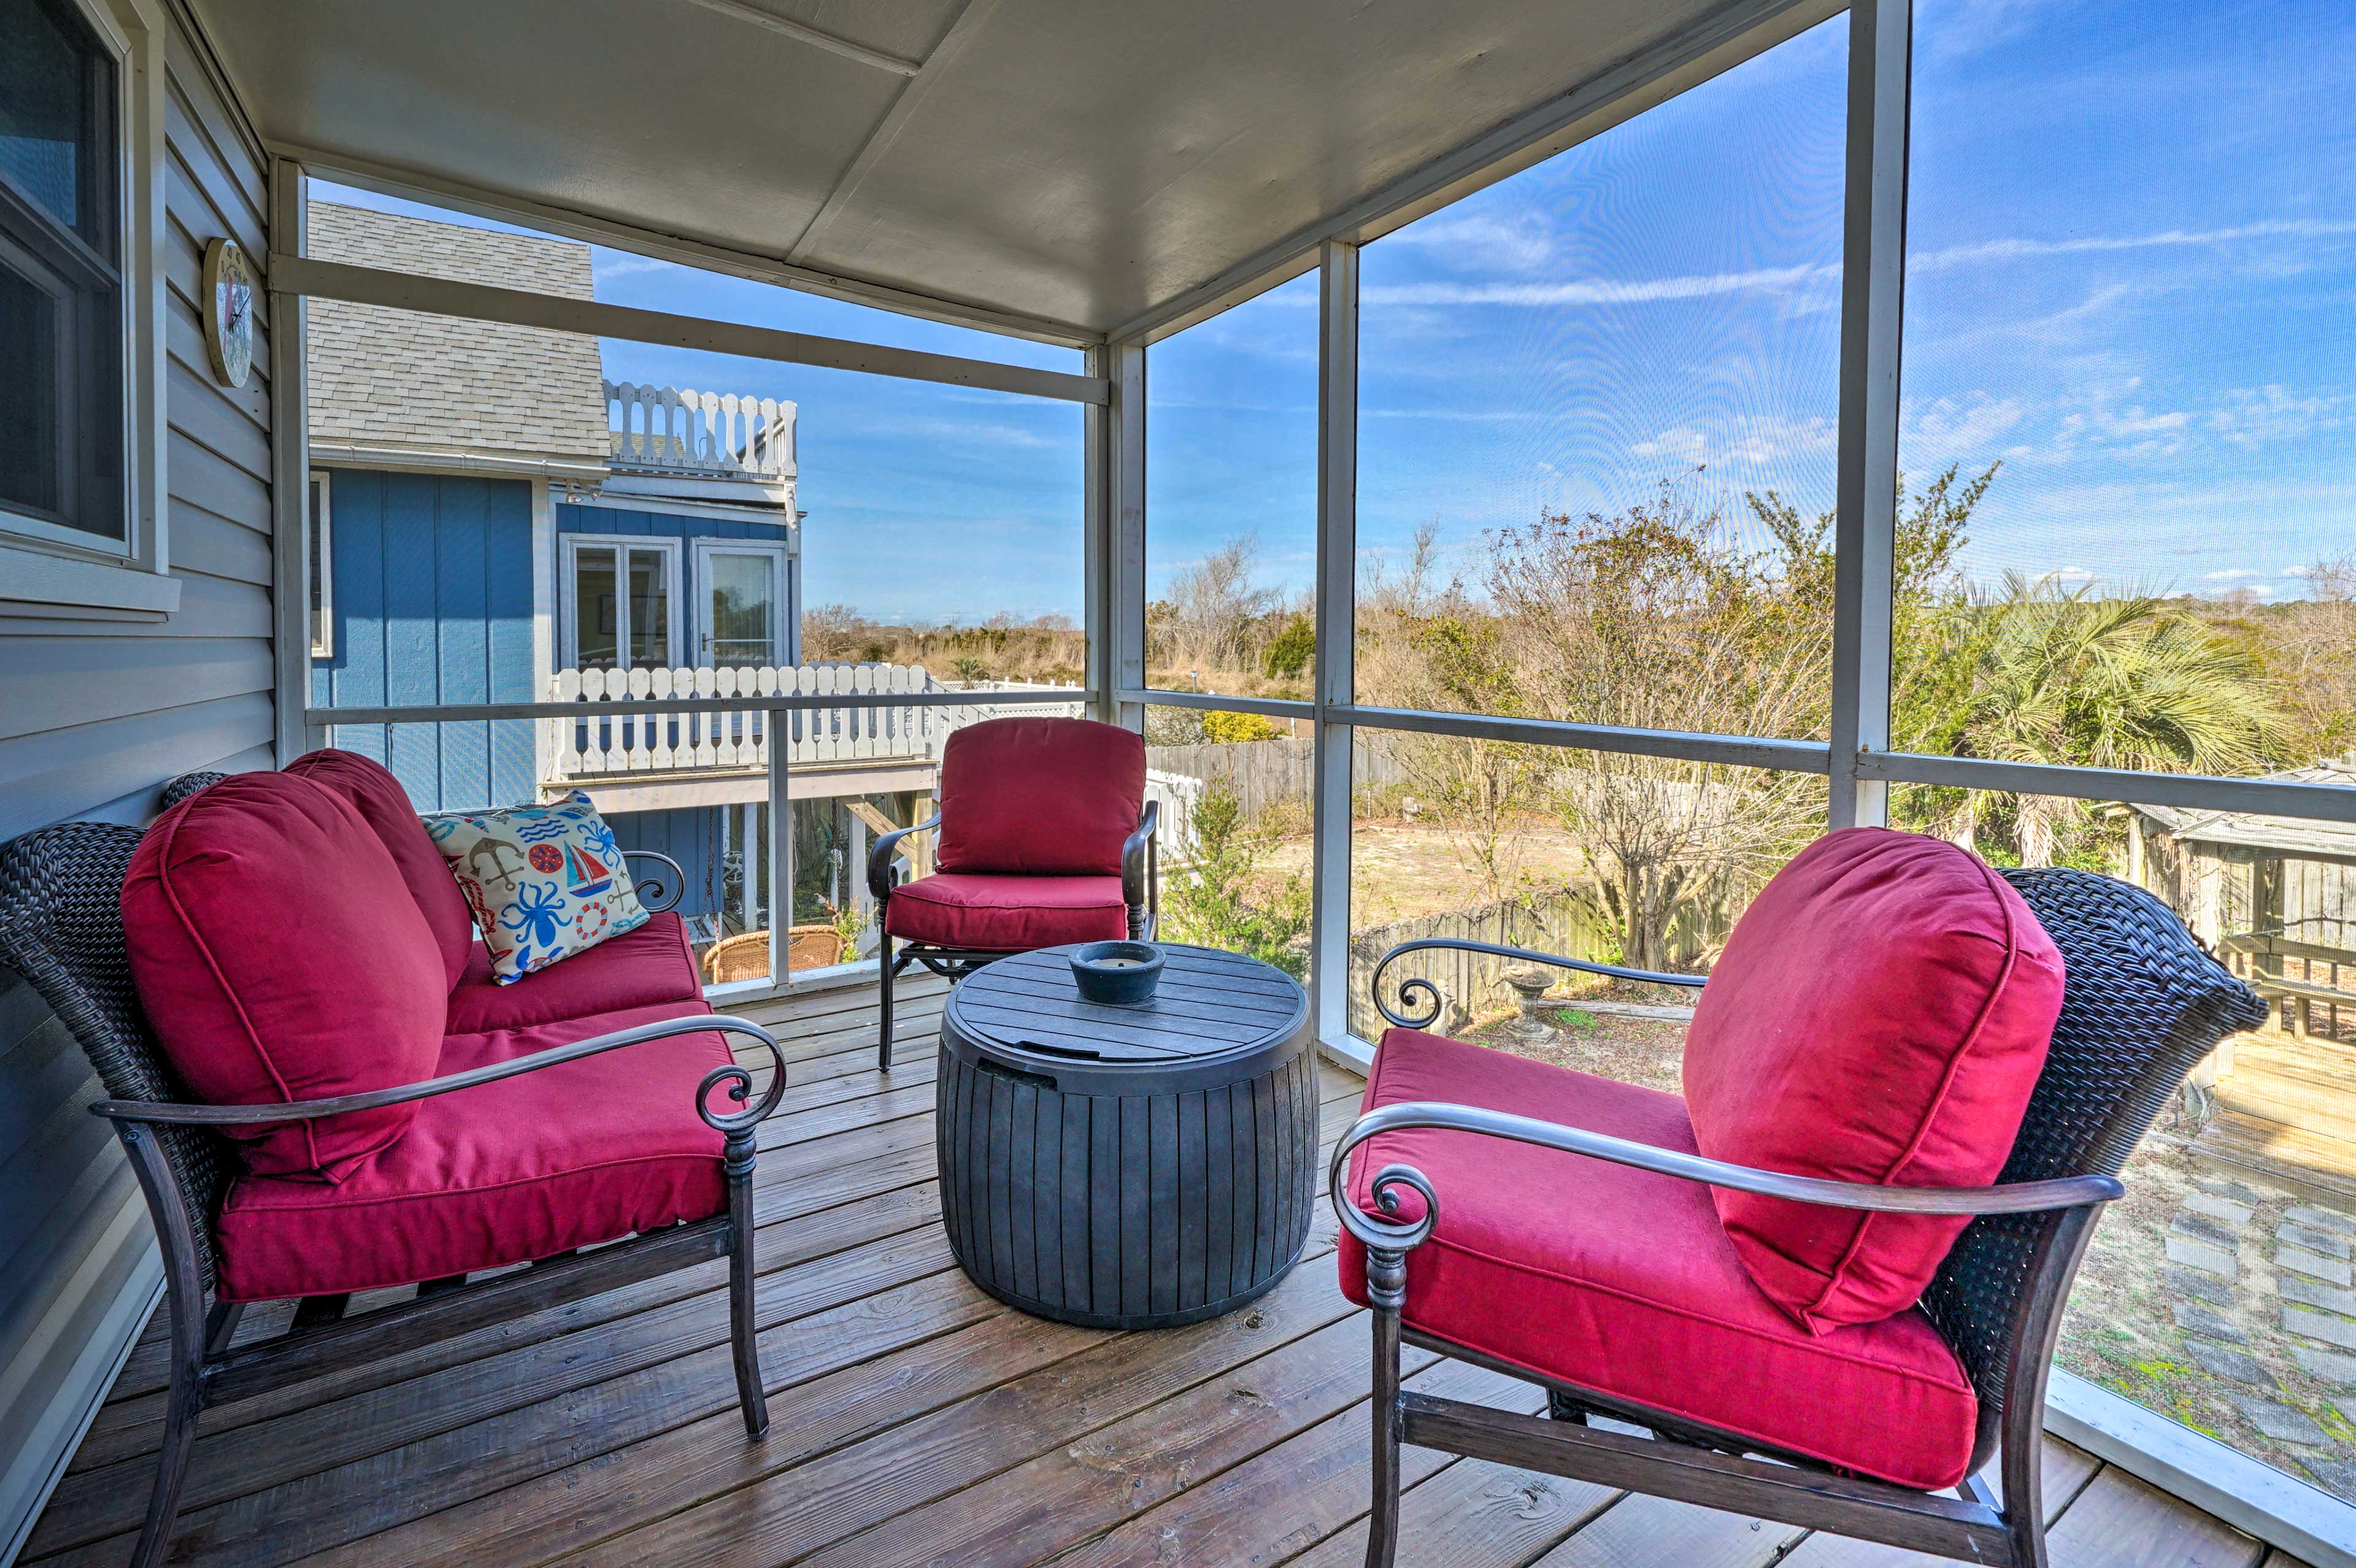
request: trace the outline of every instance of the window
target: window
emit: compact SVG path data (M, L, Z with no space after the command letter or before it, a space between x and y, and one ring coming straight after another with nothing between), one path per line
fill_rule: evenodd
M312 656L318 658L334 657L332 541L330 509L330 477L327 471L314 471L310 475L308 490L308 566Z
M1314 660L1313 574L1315 560L1319 276L1314 271L1151 346L1147 356L1147 685L1160 688L1290 699L1308 698ZM1173 741L1204 740L1201 712L1173 708L1154 709Z
M562 581L565 665L579 669L628 669L659 667L679 663L672 607L677 595L679 555L677 540L626 541L568 535L562 539Z
M1551 158L1367 244L1361 254L1355 688L1359 702L1381 706L1734 735L1821 739L1827 731L1847 100L1847 19L1837 16Z
M1905 752L2162 772L2265 776L2342 752L2356 716L2356 648L2346 630L2356 583L2349 523L2355 489L2356 149L2346 112L2356 15L2338 0L2286 0L2264 6L2169 2L2024 9L1993 27L1942 6L1918 35L1912 101L1900 462L1906 490L1900 514L1890 744ZM2091 820L2074 809L1994 819L1982 842L2032 860L2068 856Z
M0 404L12 411L7 440L0 443L0 518L11 531L123 550L129 543L123 492L123 302L114 142L118 110L115 61L80 16L60 0L0 0L0 35L11 42L0 58Z
M788 547L779 542L698 539L694 554L696 608L701 621L696 629L696 664L711 667L760 667L791 664L795 657L787 634L792 623L790 601L791 566Z

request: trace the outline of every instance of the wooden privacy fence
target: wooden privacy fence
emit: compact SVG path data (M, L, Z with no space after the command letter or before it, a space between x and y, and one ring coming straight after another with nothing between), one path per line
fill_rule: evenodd
M1509 901L1429 915L1352 933L1350 946L1348 1011L1350 1031L1363 1040L1376 1041L1387 1025L1376 1009L1368 987L1375 965L1385 953L1401 943L1438 937L1485 942L1577 958L1609 961L1616 952L1617 933L1593 901L1582 892L1562 891L1529 901ZM1419 976L1435 984L1449 1006L1432 1029L1442 1031L1515 1007L1518 997L1501 976L1518 961L1463 951L1431 950L1402 959L1385 977L1386 996L1398 1007L1398 983ZM1687 911L1670 932L1671 967L1685 971L1710 946L1712 925L1721 939L1730 916Z
M1162 775L1171 798L1189 807L1203 785L1215 779L1225 781L1237 795L1248 820L1287 802L1306 805L1312 798L1314 772L1312 741L1304 737L1281 737L1256 741L1147 747L1149 773ZM1405 776L1396 763L1362 744L1352 748L1353 786L1358 789L1392 784Z

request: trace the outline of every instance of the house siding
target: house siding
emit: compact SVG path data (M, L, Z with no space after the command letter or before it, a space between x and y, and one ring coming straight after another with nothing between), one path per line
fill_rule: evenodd
M177 0L166 46L166 222L161 239L166 367L159 392L169 430L164 487L170 569L182 586L180 608L159 623L0 614L0 839L78 816L138 824L154 814L161 783L187 770L266 767L273 759L270 300L257 292L254 371L244 389L221 389L209 371L199 306L203 244L215 235L235 237L260 271L268 260L266 162ZM100 1092L77 1043L27 986L0 969L0 1563L7 1560L161 1286L151 1230L133 1177L109 1129L85 1109Z
M313 700L322 706L466 704L533 701L532 481L337 469L330 471L330 553L334 572L333 657L313 662ZM536 788L532 724L528 720L334 726L333 742L387 764L401 779L420 811L470 809L530 801Z

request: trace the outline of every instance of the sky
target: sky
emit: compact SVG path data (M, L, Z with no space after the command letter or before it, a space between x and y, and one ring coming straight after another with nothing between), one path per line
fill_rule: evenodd
M1900 459L1910 475L2003 464L1973 525L1965 566L1982 583L2012 571L2064 582L2284 600L2305 592L2300 569L2356 546L2356 119L2348 112L2356 7L2333 0L1920 0L1915 59ZM1478 588L1488 532L1553 512L1613 511L1667 485L1740 528L1744 491L1772 487L1811 512L1833 505L1847 27L1838 17L1591 140L1367 246L1362 255L1359 528L1365 563L1402 554L1419 526L1437 528L1444 567ZM1081 420L1076 406L608 341L608 374L799 402L807 595L889 619L1080 613ZM1304 593L1313 567L1316 284L1304 277L1153 347L1148 357L1149 592L1235 536L1252 535L1266 580ZM1075 370L1077 354L597 250L599 299Z

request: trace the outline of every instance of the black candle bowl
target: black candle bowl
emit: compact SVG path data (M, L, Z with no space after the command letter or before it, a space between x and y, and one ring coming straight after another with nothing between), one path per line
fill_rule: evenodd
M1077 991L1085 1000L1107 1005L1135 1006L1152 999L1165 962L1162 952L1151 944L1124 940L1092 943L1078 947L1068 957Z

